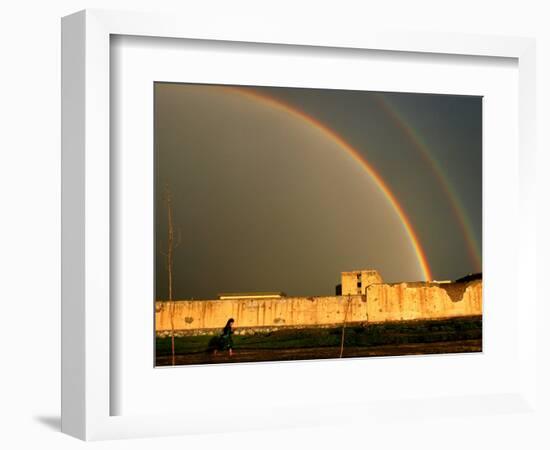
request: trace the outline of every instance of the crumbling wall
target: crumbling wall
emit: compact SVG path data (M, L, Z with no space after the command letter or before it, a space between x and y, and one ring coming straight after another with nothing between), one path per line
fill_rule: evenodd
M445 284L423 283L376 284L368 287L367 294L368 322L378 322L423 319L432 319L482 315L482 280L477 280L465 283L451 283Z

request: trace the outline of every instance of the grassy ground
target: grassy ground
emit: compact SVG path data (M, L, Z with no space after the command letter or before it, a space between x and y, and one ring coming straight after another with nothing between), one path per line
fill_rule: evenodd
M406 354L447 353L481 351L482 321L480 317L442 320L401 322L346 327L344 344L345 348L344 356L380 356ZM282 329L275 331L250 335L237 335L233 336L235 355L230 362L295 359L311 359L339 357L342 327L324 328ZM177 358L176 364L193 364L223 362L229 362L224 356L213 359L210 351L213 345L212 336L188 336L175 338L175 343ZM171 338L156 338L156 353L157 365L171 365Z

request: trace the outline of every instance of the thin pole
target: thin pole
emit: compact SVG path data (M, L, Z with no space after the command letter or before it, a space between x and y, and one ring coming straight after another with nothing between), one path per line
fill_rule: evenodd
M351 297L348 293L348 296L344 316L342 329L341 340L340 354L339 357L342 358L343 356L344 345L345 335L345 331L348 313L351 302Z

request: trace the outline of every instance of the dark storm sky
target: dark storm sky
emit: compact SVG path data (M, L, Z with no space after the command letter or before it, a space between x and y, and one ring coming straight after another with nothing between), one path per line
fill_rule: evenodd
M167 241L167 209L162 196L167 186L173 201L174 227L180 231L182 241L174 253L174 298L215 298L219 292L283 291L290 295L332 295L341 271L377 267L388 282L421 278L402 229L368 179L355 170L344 154L309 124L274 110L268 103L213 86L157 83L155 87L156 215L156 294L159 299L167 298L167 269L162 253ZM311 89L246 87L265 98L273 98L303 112L335 131L360 153L383 178L409 218L427 258L434 279L453 279L481 270L480 260L482 209L482 99L478 97Z

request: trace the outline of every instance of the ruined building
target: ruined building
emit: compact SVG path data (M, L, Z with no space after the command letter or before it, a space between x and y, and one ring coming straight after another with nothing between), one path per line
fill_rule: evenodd
M341 283L336 286L336 295L365 295L367 287L372 284L382 283L382 279L377 270L357 270L355 271L341 273Z

